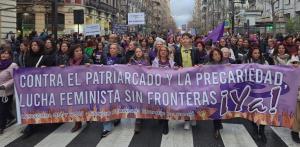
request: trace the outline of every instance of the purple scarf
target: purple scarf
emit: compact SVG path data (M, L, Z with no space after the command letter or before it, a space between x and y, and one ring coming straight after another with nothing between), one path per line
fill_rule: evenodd
M69 61L69 65L72 66L80 65L83 59L84 58L77 58L79 59L71 58Z
M0 70L3 70L9 67L12 63L12 61L10 60L1 60L0 63Z

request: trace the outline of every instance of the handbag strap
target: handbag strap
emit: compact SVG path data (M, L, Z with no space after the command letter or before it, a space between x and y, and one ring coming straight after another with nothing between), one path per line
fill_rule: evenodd
M39 59L35 67L39 67L39 65L42 59L43 59L43 54Z

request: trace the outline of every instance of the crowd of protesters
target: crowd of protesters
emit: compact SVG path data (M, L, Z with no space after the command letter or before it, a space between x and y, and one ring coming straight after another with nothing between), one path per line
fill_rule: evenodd
M61 66L59 67L98 64L108 65L121 64L149 66L164 68L182 68L195 66L201 68L202 65L229 64L242 64L253 63L269 65L293 65L296 67L300 63L299 59L300 55L300 39L294 36L278 37L260 37L254 34L247 37L237 36L229 36L222 38L217 42L210 40L203 43L203 36L193 36L188 33L173 35L163 36L153 33L147 37L140 34L124 35L120 35L112 34L108 36L86 37L77 34L61 36L57 41L53 39L53 35L48 36L44 34L39 36L33 31L28 38L17 39L13 36L2 45L0 49L0 88L3 92L0 96L0 134L3 134L6 127L14 118L12 113L13 91L13 69L31 67L37 68L42 67ZM292 137L295 142L300 143L299 135L300 127L300 99L298 98L296 117L294 126L291 132ZM115 120L104 123L102 137L105 137L111 133L115 125L119 124L121 120ZM266 126L253 123L253 129L260 140L266 142L267 140L264 129ZM220 138L220 130L222 126L221 120L213 120L215 138ZM28 125L23 131L24 135L28 136L35 132L36 125ZM135 132L139 133L145 120L137 119L135 125ZM158 122L162 125L164 135L169 132L168 121L162 120ZM191 126L196 126L196 121L185 120L184 125L184 129L189 130ZM76 132L82 127L82 122L76 122L71 132Z

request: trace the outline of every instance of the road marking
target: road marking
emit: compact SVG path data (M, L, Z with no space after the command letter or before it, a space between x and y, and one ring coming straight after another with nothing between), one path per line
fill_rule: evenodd
M59 147L64 147L70 143L76 136L80 134L82 130L86 127L86 123L84 123L82 124L82 128L76 132L72 133L71 132L72 127L73 129L74 123L66 123L64 124L58 128L53 132L36 145L34 146L37 147L54 147L52 146Z
M292 139L291 134L291 130L287 128L279 127L271 127L271 128L283 141L287 146L292 147L299 147L299 144L295 143Z
M193 147L193 137L192 130L185 130L183 129L184 121L169 121L169 133L166 135L164 135L162 136L161 147Z
M23 135L21 132L23 128L24 130L24 125L15 124L10 127L4 130L4 134L0 135L0 146L3 147L7 145Z
M242 124L233 124L223 123L223 128L220 132L225 147L242 147L240 146L247 147L255 147L257 146L255 142L252 138L251 136L246 129Z
M97 146L98 147L128 147L134 135L135 119L122 119L120 125L114 128L112 132L106 137L101 139Z

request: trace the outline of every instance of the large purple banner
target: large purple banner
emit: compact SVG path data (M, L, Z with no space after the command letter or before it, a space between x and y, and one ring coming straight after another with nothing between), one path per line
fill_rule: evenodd
M19 123L27 124L50 123L81 121L106 121L123 118L165 119L174 120L197 120L220 119L227 119L239 117L253 121L260 124L279 126L291 128L293 123L297 98L298 90L300 83L300 69L287 66L270 66L254 64L248 64L246 65L224 65L206 66L178 69L169 69L138 66L121 65L109 66L84 66L60 68L61 67L46 68L20 69L15 71L14 77L18 111L18 119Z

